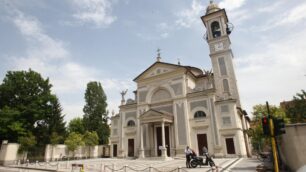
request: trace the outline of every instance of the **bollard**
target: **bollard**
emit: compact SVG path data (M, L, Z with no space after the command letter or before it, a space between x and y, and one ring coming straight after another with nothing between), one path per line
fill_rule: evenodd
M113 164L112 164L112 172L116 171L115 170L114 167L115 169L115 165Z
M29 160L27 158L26 163L27 168L29 165Z
M181 167L179 165L178 170L178 172L182 171L181 170Z
M100 172L103 172L103 164L101 162L100 168Z
M84 172L84 165L82 163L82 166L80 168L80 172Z
M127 165L125 165L124 168L124 172L126 172L126 169Z

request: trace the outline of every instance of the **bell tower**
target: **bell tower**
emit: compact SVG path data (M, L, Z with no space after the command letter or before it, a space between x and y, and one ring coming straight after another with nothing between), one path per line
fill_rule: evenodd
M213 72L214 74L214 79L216 90L217 100L224 100L235 99L239 108L240 106L240 102L235 73L233 63L233 54L230 46L231 44L229 36L231 33L233 27L231 23L229 23L225 9L220 9L217 4L210 0L210 4L208 6L206 10L206 14L203 16L201 18L206 28L206 32L205 37L209 46Z

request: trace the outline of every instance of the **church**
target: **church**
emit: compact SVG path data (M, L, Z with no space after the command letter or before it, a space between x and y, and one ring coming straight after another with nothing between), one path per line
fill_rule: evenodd
M159 158L164 159L184 156L184 149L188 146L192 148L198 155L202 155L202 148L206 146L210 154L216 157L238 157L249 156L251 147L246 131L249 127L249 118L246 112L242 110L239 95L233 63L233 54L230 46L231 42L229 36L232 30L231 29L225 9L221 9L211 0L205 14L201 19L207 31L205 37L209 47L212 66L212 71L201 70L197 67L162 62L159 52L156 61L134 79L137 85L134 100L128 99L126 102L124 96L127 91L122 91L122 99L119 114L111 116L110 157L127 158Z

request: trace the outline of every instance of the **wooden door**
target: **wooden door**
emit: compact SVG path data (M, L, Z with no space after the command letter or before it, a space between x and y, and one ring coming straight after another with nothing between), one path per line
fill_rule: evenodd
M157 150L157 155L160 156L161 156L161 150L159 149L161 145L162 147L162 132L161 127L157 127L156 130L156 141L157 145L156 143L157 147L156 146Z
M235 154L235 149L234 142L233 138L226 138L226 142L227 154Z
M161 127L157 127L156 130L156 137L157 141L156 139L157 145L157 155L160 156L161 156L162 152L161 154L160 146L162 146L162 129ZM167 151L167 156L170 156L170 140L169 127L167 126L165 126L165 144Z
M104 146L103 149L102 157L105 157L106 155L106 150Z
M134 157L134 139L128 139L128 157Z
M167 151L167 156L170 157L170 145L169 132L169 128L167 125L165 128L165 144Z
M204 145L208 150L207 138L207 135L205 134L197 134L198 149L199 154L200 155L198 156L203 155L203 149Z
M117 157L117 144L114 144L113 147L113 157Z

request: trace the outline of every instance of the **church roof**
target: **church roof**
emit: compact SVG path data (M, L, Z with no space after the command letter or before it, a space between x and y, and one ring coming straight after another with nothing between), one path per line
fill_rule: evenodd
M133 81L137 81L142 75L154 67L154 66L162 64L165 65L167 65L178 68L183 68L187 70L189 72L195 77L197 78L200 77L204 77L206 76L201 69L200 69L196 67L191 66L187 66L175 64L167 63L158 61L154 63L150 66L144 71L136 77Z

